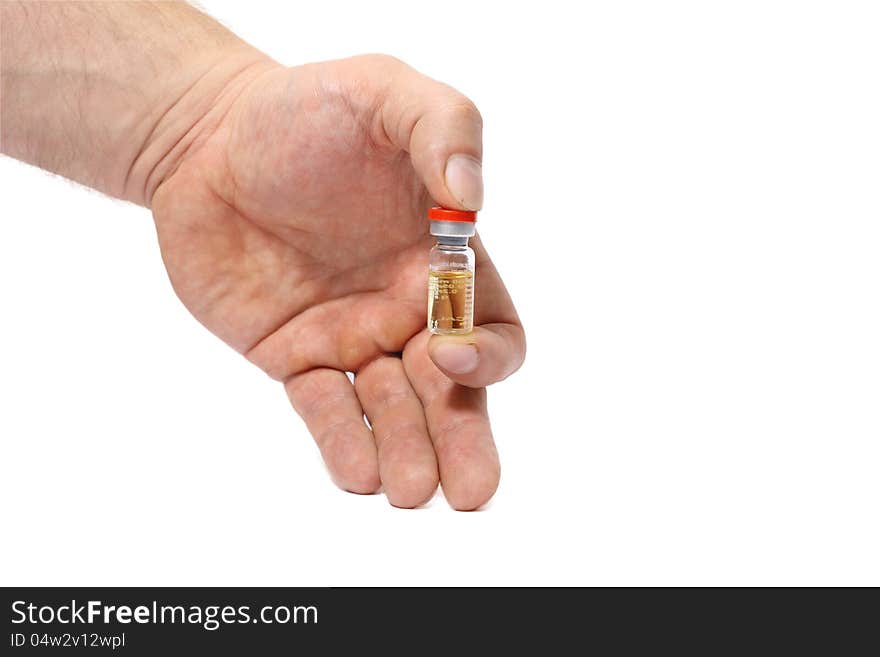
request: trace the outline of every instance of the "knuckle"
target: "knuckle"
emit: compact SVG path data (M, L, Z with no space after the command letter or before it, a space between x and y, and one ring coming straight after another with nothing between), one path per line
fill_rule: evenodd
M412 398L414 394L408 383L399 359L383 359L373 362L367 371L355 378L355 386L358 396L369 405L391 406L405 400Z
M315 428L312 433L316 443L322 449L333 455L337 449L340 457L348 456L349 448L349 442L352 437L357 435L364 429L359 425L347 418L345 419L332 421L328 425Z
M467 97L455 91L455 96L449 104L445 108L446 113L454 120L472 122L481 127L483 124L483 118L477 106Z
M392 449L396 445L411 443L413 439L417 440L421 438L428 439L426 429L423 422L415 420L406 420L390 426L374 426L374 435L378 448L388 454L389 452L388 448L392 447L391 453L388 458L393 458L393 451L401 451Z
M395 56L385 53L370 53L368 54L360 55L355 58L361 63L373 67L380 69L392 70L407 67L407 64Z
M379 389L376 393L375 397L375 401L387 407L389 407L411 399L411 391L405 386L386 381L381 384Z
M320 380L307 380L300 382L295 380L288 385L288 392L295 409L306 421L311 421L322 416L327 409L337 408L347 397L343 390L332 390L322 385Z

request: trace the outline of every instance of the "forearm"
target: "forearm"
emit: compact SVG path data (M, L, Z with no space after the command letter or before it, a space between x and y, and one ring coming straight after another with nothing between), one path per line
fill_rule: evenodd
M126 200L148 205L157 186L172 171L183 154L217 122L240 89L272 62L208 17L182 2L1 2L0 11L0 151Z

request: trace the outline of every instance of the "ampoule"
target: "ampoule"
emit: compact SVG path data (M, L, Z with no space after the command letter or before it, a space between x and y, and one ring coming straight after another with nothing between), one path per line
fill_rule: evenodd
M469 333L473 330L474 273L475 256L473 251L468 245L468 238L475 234L476 212L453 210L434 206L428 213L431 235L437 238L437 243L430 251L428 305L428 327L431 333L444 335Z

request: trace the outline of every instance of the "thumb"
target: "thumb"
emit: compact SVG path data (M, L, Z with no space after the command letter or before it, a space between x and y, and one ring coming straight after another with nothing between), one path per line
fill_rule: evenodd
M414 167L434 201L446 207L471 210L480 210L483 202L482 155L482 118L474 103L453 88L425 76L395 59L389 66L395 69L389 80L381 110L381 120L385 133L395 146L409 153Z

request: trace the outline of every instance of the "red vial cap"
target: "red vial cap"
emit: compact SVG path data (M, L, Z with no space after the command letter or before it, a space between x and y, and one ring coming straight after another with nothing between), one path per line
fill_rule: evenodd
M449 209L438 206L434 206L428 212L428 218L433 221L446 221L467 222L476 223L477 211L469 211Z

